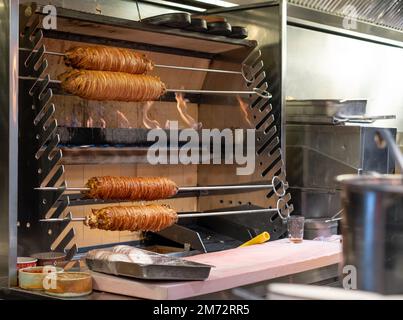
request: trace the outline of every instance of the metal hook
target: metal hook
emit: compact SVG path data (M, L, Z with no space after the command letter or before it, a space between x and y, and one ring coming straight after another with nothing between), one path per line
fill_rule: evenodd
M265 90L263 90L259 88L253 88L253 91L260 97L266 99L270 99L272 98L272 94Z
M285 221L289 218L290 214L290 210L289 212L290 207L286 201L282 198L279 198L277 202L277 212L282 220ZM281 202L284 202L285 204L285 209L287 213L287 215L285 216L283 216L281 208Z
M286 194L286 190L285 183L277 176L273 176L272 181L272 187L274 192L278 197L282 197ZM280 187L278 188L276 188L276 184L279 183L280 185ZM283 190L280 192L278 192L278 190Z
M255 78L251 71L252 68L248 65L244 63L243 62L241 69L241 74L245 81L249 84L254 82L255 80ZM251 77L251 79L248 78L248 75L252 76Z

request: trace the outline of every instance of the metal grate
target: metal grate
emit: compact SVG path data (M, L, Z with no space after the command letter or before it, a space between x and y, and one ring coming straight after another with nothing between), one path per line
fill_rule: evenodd
M381 26L401 31L403 31L403 0L288 0L289 3L315 10L324 12L344 17L349 15L360 21L371 23Z

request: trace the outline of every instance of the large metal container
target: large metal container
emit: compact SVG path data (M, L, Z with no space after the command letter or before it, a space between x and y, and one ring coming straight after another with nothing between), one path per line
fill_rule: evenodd
M384 294L392 294L403 293L403 190L402 175L383 175L378 177L368 176L344 175L337 178L342 187L341 199L344 210L342 223L344 266L351 265L355 267L357 272L357 289L372 291Z
M311 219L306 219L304 226L304 239L312 240L316 238L322 237L326 238L337 234L338 228L338 220L331 220L328 218L313 218Z

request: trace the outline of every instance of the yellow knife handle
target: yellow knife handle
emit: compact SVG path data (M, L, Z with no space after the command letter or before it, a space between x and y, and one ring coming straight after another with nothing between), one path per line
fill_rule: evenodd
M250 246L251 245L260 244L266 242L270 239L270 234L267 232L263 232L250 240L242 244L240 247Z

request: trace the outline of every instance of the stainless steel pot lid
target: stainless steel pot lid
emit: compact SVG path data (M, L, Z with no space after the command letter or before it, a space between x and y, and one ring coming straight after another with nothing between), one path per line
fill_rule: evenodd
M343 188L357 192L365 192L369 191L384 192L400 194L403 194L403 175L394 175L390 174L380 175L372 176L374 175L359 175L349 174L347 175L341 175L336 177L336 181L340 183Z

